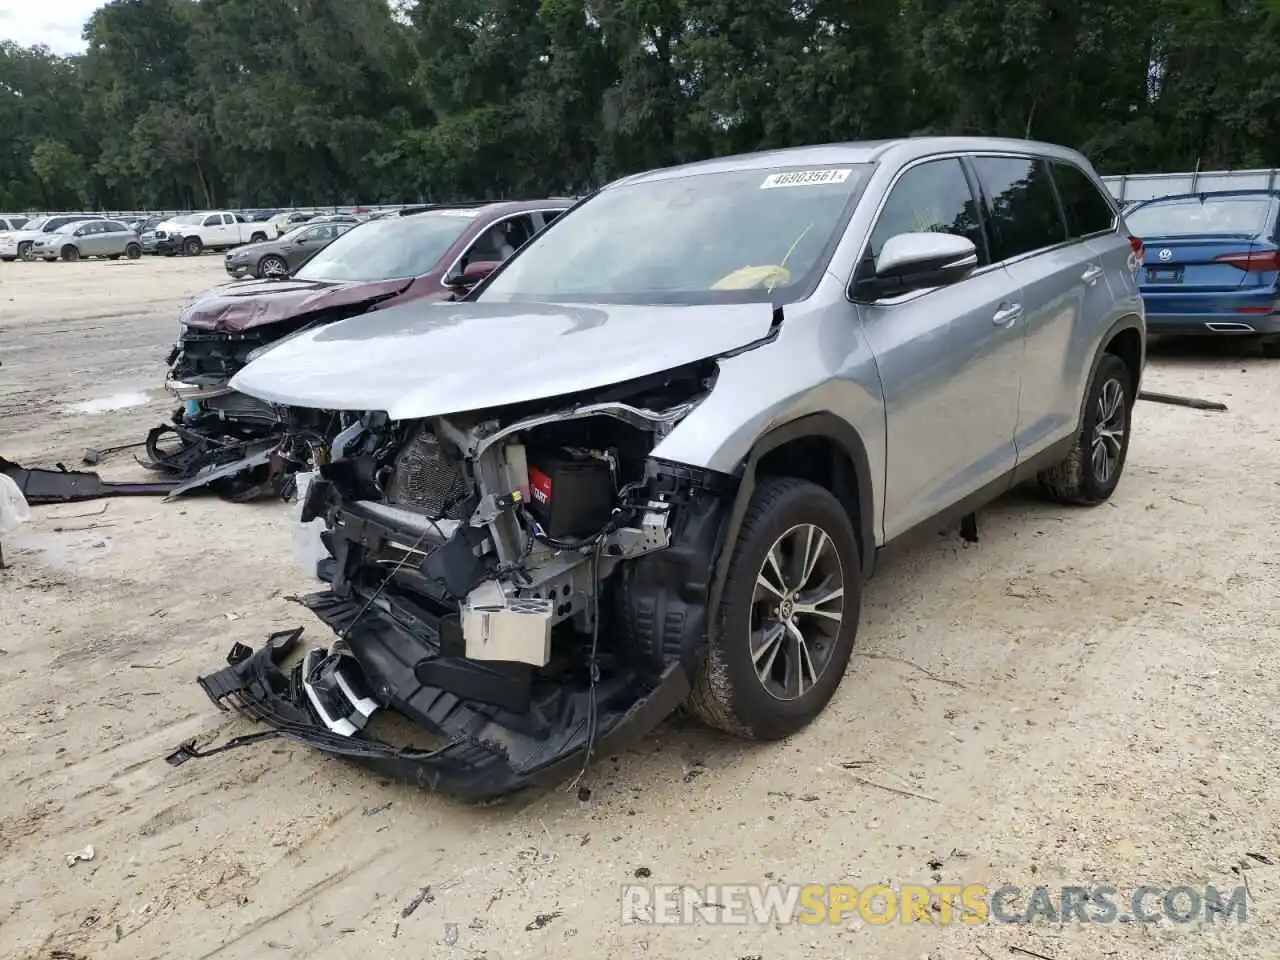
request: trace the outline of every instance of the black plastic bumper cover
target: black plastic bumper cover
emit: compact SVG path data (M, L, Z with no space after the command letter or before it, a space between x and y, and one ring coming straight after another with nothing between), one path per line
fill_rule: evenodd
M504 724L493 706L461 699L445 690L417 686L412 707L397 711L388 676L373 675L361 666L368 658L346 660L345 670L356 670L382 707L412 718L429 732L448 741L444 747L428 750L393 746L372 738L363 729L348 737L329 730L304 691L301 664L288 668L283 664L302 636L302 627L271 635L257 651L236 643L224 669L198 678L198 682L219 709L232 709L324 752L356 761L385 776L458 797L467 802L491 800L529 786L552 783L578 770L590 743L592 755L619 750L651 730L677 709L690 692L690 678L678 663L670 663L654 685L635 682L622 698L616 690L606 698L618 705L614 710L602 705L593 715L574 700L553 721L534 733ZM302 599L329 624L349 618L352 602L321 592Z

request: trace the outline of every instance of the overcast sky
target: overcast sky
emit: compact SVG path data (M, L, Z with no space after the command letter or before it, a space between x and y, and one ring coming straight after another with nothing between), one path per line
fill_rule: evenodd
M81 31L90 14L103 4L104 0L0 0L0 39L11 40L23 46L43 44L62 55L84 52L84 44L81 38Z

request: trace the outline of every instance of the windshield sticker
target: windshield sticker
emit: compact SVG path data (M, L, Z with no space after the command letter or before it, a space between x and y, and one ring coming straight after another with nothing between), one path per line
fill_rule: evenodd
M435 212L440 216L457 217L472 219L478 215L479 210L461 209L446 209Z
M764 189L818 185L846 182L852 171L848 168L835 169L808 170L772 174L766 177L759 189Z

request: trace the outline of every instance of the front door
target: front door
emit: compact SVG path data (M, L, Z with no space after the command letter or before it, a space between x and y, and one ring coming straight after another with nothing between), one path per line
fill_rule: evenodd
M1023 357L1023 333L1016 283L1001 266L992 264L976 196L959 158L929 160L911 167L895 182L873 228L864 262L876 256L890 237L907 232L941 231L969 237L978 249L979 266L969 278L953 285L858 305L866 336L877 362L886 404L886 466L883 526L889 540L950 507L1013 470L1017 458L1014 444Z

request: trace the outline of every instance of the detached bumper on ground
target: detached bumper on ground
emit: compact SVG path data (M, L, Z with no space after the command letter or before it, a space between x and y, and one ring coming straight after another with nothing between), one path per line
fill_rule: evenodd
M529 786L554 782L577 771L590 754L617 751L654 728L685 700L691 680L677 662L670 665L652 685L631 677L578 688L566 687L515 715L491 704L468 700L422 680L426 665L439 666L444 657L422 655L433 639L418 623L412 629L385 612L326 591L299 599L342 637L331 649L311 649L289 667L286 663L299 645L303 628L272 634L258 651L237 643L228 655L228 666L197 681L220 710L231 708L281 733L330 754L354 760L386 776L475 802L493 799ZM392 745L373 736L366 725L380 711L406 719L445 745L428 748Z

